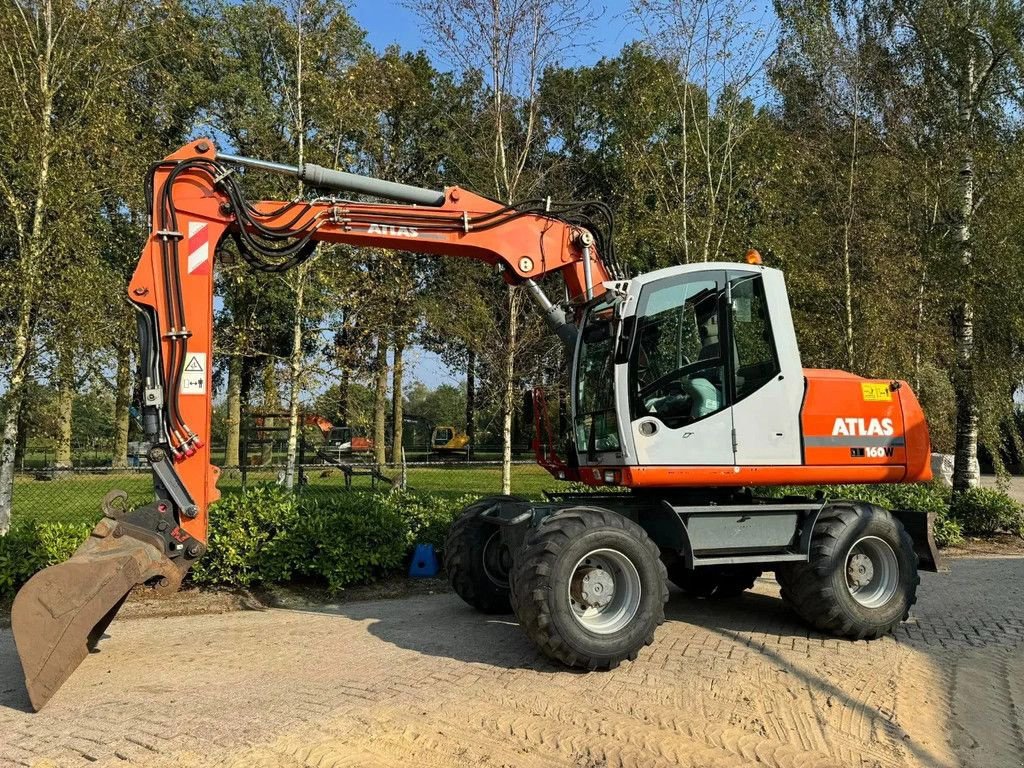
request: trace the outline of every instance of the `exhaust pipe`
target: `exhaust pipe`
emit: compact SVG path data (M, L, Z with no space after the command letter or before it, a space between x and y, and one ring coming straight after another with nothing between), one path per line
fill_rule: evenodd
M174 523L169 503L161 501L119 516L108 510L87 539L69 560L41 571L32 577L17 594L12 607L12 628L32 707L38 712L96 646L131 590L138 584L150 584L164 591L176 591L192 560L205 552L205 546L188 535Z

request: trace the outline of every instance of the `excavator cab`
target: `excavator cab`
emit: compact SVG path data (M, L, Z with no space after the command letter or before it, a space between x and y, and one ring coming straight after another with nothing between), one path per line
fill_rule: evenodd
M799 408L805 386L782 273L762 266L722 263L674 267L620 283L586 308L574 363L575 446L580 466L734 466L755 440L758 460L775 465L800 463ZM738 423L753 406L759 418ZM738 433L746 439L741 447Z
M701 487L864 482L906 482L930 479L928 434L924 416L911 390L900 382L866 380L852 374L803 368L782 272L759 264L705 263L672 267L614 283L583 309L572 369L574 457L567 464L580 467L579 479L592 485L624 485L630 487Z

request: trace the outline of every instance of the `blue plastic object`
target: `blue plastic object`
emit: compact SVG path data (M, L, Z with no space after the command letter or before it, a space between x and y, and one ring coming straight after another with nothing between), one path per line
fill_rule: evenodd
M417 544L415 548L409 570L409 576L415 578L427 578L437 576L440 569L438 558L433 545L429 544Z

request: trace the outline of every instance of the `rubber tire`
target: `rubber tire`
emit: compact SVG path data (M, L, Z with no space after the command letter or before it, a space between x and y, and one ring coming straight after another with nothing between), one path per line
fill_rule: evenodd
M560 511L548 517L528 533L523 548L515 557L511 582L515 612L524 631L545 655L569 666L594 670L616 668L623 660L634 660L642 647L652 644L656 628L664 622L664 606L668 599L667 575L657 548L640 526L614 512L599 508L577 507ZM611 635L598 635L587 630L576 621L569 603L568 584L575 566L586 553L599 548L614 549L627 556L636 568L641 581L641 597L636 616L626 627Z
M916 592L919 584L918 561L911 538L899 521L885 509L863 502L843 502L832 503L822 510L815 525L811 545L810 561L780 565L776 573L783 601L803 619L818 629L835 636L854 639L873 639L887 634L908 617L911 608L917 599ZM884 605L877 608L868 608L857 603L848 590L845 571L848 552L855 542L868 534L880 538L891 546L896 555L899 571L899 585L893 597Z
M700 599L723 600L734 598L753 587L757 579L763 571L760 567L738 566L706 566L695 569L687 569L682 560L678 559L667 566L669 579L689 596Z
M514 496L491 496L474 502L463 509L450 528L445 543L445 568L449 582L455 592L470 606L486 614L507 614L512 612L508 586L501 586L490 579L484 566L483 555L487 541L494 535L500 535L500 526L481 520L480 512L496 503L513 502L527 502L525 498Z

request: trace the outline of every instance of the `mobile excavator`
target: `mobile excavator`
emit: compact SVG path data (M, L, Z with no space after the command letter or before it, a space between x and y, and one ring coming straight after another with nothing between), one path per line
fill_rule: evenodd
M601 202L533 199L508 206L457 187L435 191L305 164L298 167L222 153L210 139L198 139L151 166L146 185L151 230L127 292L138 318L143 419L155 492L153 502L125 511L115 490L104 500L104 517L72 557L35 575L18 593L12 609L13 630L33 708L41 708L98 642L133 586L175 591L193 563L205 553L209 507L217 498L218 470L209 459L214 257L225 238L233 238L242 257L256 270L278 273L309 259L318 243L338 243L472 259L489 264L509 284L525 287L571 360L568 434L555 435L540 397L534 415L538 461L557 477L590 486L592 491L551 494L542 502L507 495L484 498L463 510L452 525L445 547L446 570L455 592L481 612L511 612L543 653L570 666L603 670L635 658L663 620L669 580L693 595L709 598L740 594L764 571L774 571L787 605L817 629L842 637L874 639L905 620L916 597L918 570L938 568L928 515L809 493L754 491L764 487L917 482L931 479L929 434L923 412L907 383L802 367L783 274L758 260L678 265L629 278L615 260L610 209ZM295 176L310 190L384 199L389 203L355 201L336 195L251 203L243 194L242 176L259 170ZM554 272L563 278L565 293L552 302L540 282Z

